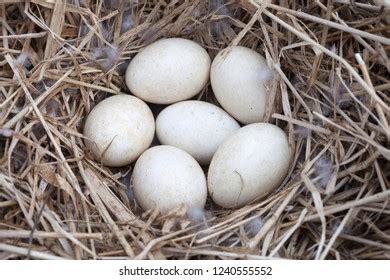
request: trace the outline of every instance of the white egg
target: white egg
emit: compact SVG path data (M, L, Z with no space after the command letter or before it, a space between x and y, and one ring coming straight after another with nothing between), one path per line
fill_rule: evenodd
M156 120L156 133L159 140L162 144L174 146L187 152L191 155L201 164L206 164L210 163L212 157L220 144L228 137L240 128L239 124L235 120L219 107L209 103L201 101L184 101L169 106L162 111L158 116Z
M127 165L137 159L139 155L149 147L154 137L155 124L152 112L144 102L136 97L122 94L110 97L104 100L94 107L86 119L84 130L84 136L87 138L85 142L87 147L91 150L95 158L100 161L105 165L114 167Z
M215 153L210 165L208 173L208 188L210 195L216 204L226 208L233 208L242 206L257 198L262 197L277 187L286 175L289 166L290 156L289 146L287 137L283 130L274 125L266 123L258 123L248 125L240 129L232 136L222 143Z
M266 110L267 96L267 90L265 85L272 75L272 71L268 67L265 59L258 53L248 48L239 46L235 46L222 50L214 59L211 67L210 78L213 91L218 101L225 110L236 119L244 124L256 123L262 121Z
M204 87L208 81L211 61L207 52L198 44L190 40L179 38L170 38L157 41L148 46L136 55L131 61L127 69L126 76L126 84L132 93L145 101L158 104L169 104L188 99L199 93Z
M166 213L171 210L183 206L188 209L197 208L203 208L205 204L207 196L207 187L205 175L202 169L195 159L185 152L180 149L170 146L163 145L153 147L144 152L136 162L131 179L135 197L137 201L144 210L157 209L162 213Z

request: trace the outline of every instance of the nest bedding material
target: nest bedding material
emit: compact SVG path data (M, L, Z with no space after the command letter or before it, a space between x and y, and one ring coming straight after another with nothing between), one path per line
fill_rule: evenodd
M46 0L16 1L6 0L0 3L0 259L113 259L117 258L156 259L390 259L390 175L389 122L390 112L389 9L383 1L313 0L248 1L122 0L85 0L61 1ZM265 120L276 124L287 132L294 154L288 176L275 192L240 209L230 210L218 208L209 200L205 210L176 210L162 217L155 210L143 213L135 203L130 186L131 166L120 168L107 168L93 160L83 144L82 128L85 117L95 104L112 94L129 94L124 82L124 72L130 59L145 46L163 37L186 37L201 44L213 58L222 49L232 45L246 46L264 55L273 70L269 102ZM208 85L196 98L217 103ZM156 116L163 106L151 105Z

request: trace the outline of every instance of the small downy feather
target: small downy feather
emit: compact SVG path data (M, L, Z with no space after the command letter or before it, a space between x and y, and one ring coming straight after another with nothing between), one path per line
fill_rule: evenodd
M322 189L326 189L327 186L333 175L334 170L333 165L330 159L327 157L323 155L315 162L314 166L315 170L315 174L318 178L317 185Z
M207 210L197 207L192 207L194 208L187 209L187 217L189 221L190 221L192 225L197 225L196 229L198 238L202 238L206 236L207 236L207 230L209 227L209 223L208 223L212 218L212 213L209 211L205 211Z
M128 31L134 27L134 20L132 15L130 14L124 13L123 15L121 27L121 33L124 33Z
M30 54L28 52L22 51L16 59L16 64L20 66L23 70L24 72L28 72L28 68L32 66L32 64L30 58Z
M217 15L219 19L215 20L212 20L210 23L211 32L213 36L217 38L221 38L225 36L225 32L229 29L231 28L231 24L227 18L228 17L232 15L226 5L226 1L224 0L210 0L209 3L209 10L214 12L215 15Z
M120 56L120 53L118 48L114 47L107 46L107 47L98 48L94 48L92 51L91 56L99 66L102 71L107 72L114 67L118 60Z
M192 207L194 208L189 208L187 211L187 216L189 220L195 224L203 223L207 221L206 212L205 210L198 207Z
M253 219L246 224L245 224L244 228L249 238L251 238L253 237L260 231L264 224L264 221L259 217L257 217Z
M14 132L14 131L8 128L0 128L0 137L9 138L13 136Z
M113 33L108 28L108 23L100 23L99 26L99 30L100 28L101 35L107 42L111 42L112 40Z

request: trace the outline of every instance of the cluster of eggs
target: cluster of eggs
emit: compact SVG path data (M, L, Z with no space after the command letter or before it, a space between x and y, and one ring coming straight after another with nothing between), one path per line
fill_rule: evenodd
M265 59L253 50L243 47L231 47L220 52L212 62L206 50L193 41L179 38L161 39L146 47L133 58L128 67L126 74L126 84L134 96L123 94L109 97L93 108L86 121L84 131L87 146L97 160L108 166L119 167L136 161L131 180L136 200L144 210L157 208L164 213L181 206L188 208L204 208L208 192L215 203L226 208L233 208L241 206L268 193L278 185L287 173L290 157L287 135L277 126L261 122L265 113L267 92L264 82L259 76L267 67ZM207 102L190 100L206 86L209 79L214 93L222 108ZM155 121L152 112L144 101L157 104L171 104L161 111ZM155 134L162 145L150 147ZM207 180L201 165L208 166ZM238 121L246 126L241 127Z

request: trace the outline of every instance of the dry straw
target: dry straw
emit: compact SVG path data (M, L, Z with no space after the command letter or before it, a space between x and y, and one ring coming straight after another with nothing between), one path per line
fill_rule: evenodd
M388 9L379 5L381 1L315 0L244 1L134 0L67 0L1 0L0 8L0 259L28 258L49 259L190 259L259 259L278 258L303 259L390 259L390 166L389 162L390 74L390 25ZM186 216L186 209L178 209L163 217L156 212L143 213L135 203L128 184L132 166L121 168L107 168L92 160L83 143L82 128L85 117L96 103L113 94L129 93L124 83L123 73L130 59L149 43L163 37L183 37L199 42L213 58L218 51L231 45L242 45L253 49L264 55L274 70L269 106L277 109L267 111L266 121L275 123L289 133L289 139L294 155L288 176L277 190L267 197L235 210L220 209L209 201L204 212L198 211ZM216 103L208 85L197 98ZM155 114L162 108L153 106Z

